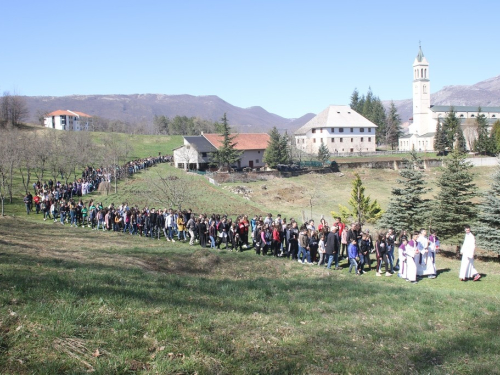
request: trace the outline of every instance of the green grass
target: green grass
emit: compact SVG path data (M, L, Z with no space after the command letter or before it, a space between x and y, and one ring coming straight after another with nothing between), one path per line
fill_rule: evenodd
M500 339L492 333L500 329L500 306L497 295L500 291L499 264L478 262L475 266L486 275L479 283L457 281L459 261L439 256L437 262L440 273L438 278L411 285L395 277L375 278L372 271L359 278L345 270L328 272L315 266L300 265L288 260L257 256L250 250L243 253L213 252L177 243L173 244L110 233L98 233L85 229L26 222L20 219L6 218L0 220L0 269L2 288L0 295L0 372L4 374L45 374L84 373L91 368L98 374L154 373L193 374L320 374L343 373L359 374L414 373L439 374L498 373ZM36 239L23 234L36 235Z

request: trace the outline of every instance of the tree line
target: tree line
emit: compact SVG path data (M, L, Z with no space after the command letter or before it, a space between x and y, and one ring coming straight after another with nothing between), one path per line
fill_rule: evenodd
M33 182L39 181L43 182L52 177L54 182L59 180L66 184L81 177L82 170L88 166L113 166L115 169L123 164L130 157L133 150L132 146L128 141L120 139L112 135L105 135L101 145L95 144L90 133L86 132L40 132L24 131L15 128L11 129L0 129L0 198L2 205L2 215L5 198L12 204L15 190L14 182L21 180L22 186L26 192L30 190Z
M478 115L473 119L467 119L464 121L457 117L454 107L450 107L450 110L447 115L443 120L438 119L434 141L434 149L440 153L451 150L456 146L462 151L468 149L483 155L488 155L492 156L497 155L500 151L500 120L496 120L492 127L491 131L488 130L488 120L479 106L478 108Z
M350 106L351 108L378 126L376 130L377 144L385 144L389 146L394 150L398 146L399 138L403 133L401 125L401 119L392 100L388 111L386 111L379 97L374 95L370 87L367 94L360 95L356 88L351 95Z

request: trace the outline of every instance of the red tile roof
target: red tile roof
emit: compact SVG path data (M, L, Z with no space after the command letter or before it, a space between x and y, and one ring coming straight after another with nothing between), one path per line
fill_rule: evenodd
M262 150L267 148L270 138L269 134L265 133L241 133L239 134L235 134L234 142L236 143L235 149L240 150ZM204 137L214 146L218 149L222 144L223 136L219 134L203 134Z
M75 116L75 114L81 117L93 117L91 116L81 112L65 110L56 110L46 115L46 117L59 116Z

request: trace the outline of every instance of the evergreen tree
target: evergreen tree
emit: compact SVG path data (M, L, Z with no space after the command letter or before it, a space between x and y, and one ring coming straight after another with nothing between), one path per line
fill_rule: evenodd
M478 115L475 120L475 124L477 133L477 138L474 143L474 151L482 155L491 155L495 154L496 148L494 140L488 132L488 126L487 119L485 115L481 113L481 106L478 109Z
M288 162L289 156L288 144L286 135L282 136L280 134L276 127L272 127L274 128L270 131L270 139L264 155L264 162L271 168L275 168L279 164L285 164Z
M291 155L290 138L286 130L285 133L281 136L280 141L281 158L280 159L281 163L286 164L290 164L291 162Z
M229 173L231 169L231 165L235 163L241 158L242 152L235 149L236 145L234 141L236 136L231 134L231 129L229 125L227 119L225 112L221 120L222 121L221 126L222 130L221 135L223 137L221 146L211 155L212 162L218 165L219 169L226 169Z
M357 112L359 111L359 107L360 99L358 91L356 87L351 95L351 97L350 108Z
M390 201L387 210L376 225L381 228L394 228L398 231L404 230L419 230L427 221L429 217L429 199L424 198L424 195L430 191L424 178L422 159L417 156L417 152L413 150L410 154L410 159L403 159L404 167L400 171L400 179L397 179L398 187L392 188Z
M388 115L386 121L386 144L390 145L392 150L393 150L397 147L399 142L399 138L403 133L401 126L401 120L393 101L391 102Z
M386 135L386 116L385 109L380 99L373 94L371 88L369 88L366 96L363 95L360 99L356 88L351 96L351 108L372 122L377 125L376 135L378 142L385 141Z
M476 233L477 233L477 244L484 249L494 251L500 254L500 172L500 166L494 175L491 187L489 191L483 195L483 199L478 207L478 225Z
M446 146L450 150L454 149L456 144L460 152L464 152L466 149L466 142L461 128L460 121L457 117L453 107L451 107L449 112L442 125L442 130L446 137L444 137Z
M500 120L497 120L493 125L490 136L494 145L494 151L496 155L500 150Z
M365 195L365 189L359 174L355 174L355 179L352 184L353 188L351 192L351 197L348 202L350 207L346 207L342 205L339 205L340 214L331 211L332 217L341 217L343 221L353 220L362 224L367 223L365 222L372 223L378 221L383 213L379 204L376 199L372 202L370 197Z
M434 139L434 150L439 152L439 154L443 154L447 147L447 140L445 132L443 131L443 127L439 119L438 120L436 127L436 133Z
M435 198L435 203L432 210L433 214L432 222L432 226L436 228L441 238L457 242L461 240L464 225L474 221L476 217L476 207L471 201L477 194L476 192L477 188L473 181L473 176L471 172L472 164L466 161L466 155L456 147L450 155L445 161L444 171L436 184L441 188L438 194Z
M318 150L318 155L317 157L320 162L324 164L325 163L330 159L330 152L328 148L325 143L321 143L321 144Z

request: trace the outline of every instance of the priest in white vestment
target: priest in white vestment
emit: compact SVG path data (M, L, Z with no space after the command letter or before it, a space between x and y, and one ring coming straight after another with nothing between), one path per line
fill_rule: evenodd
M466 225L465 228L465 236L463 244L461 250L462 258L460 270L459 277L461 281L465 281L472 278L475 281L479 280L481 276L474 267L475 236L470 232L470 226Z

